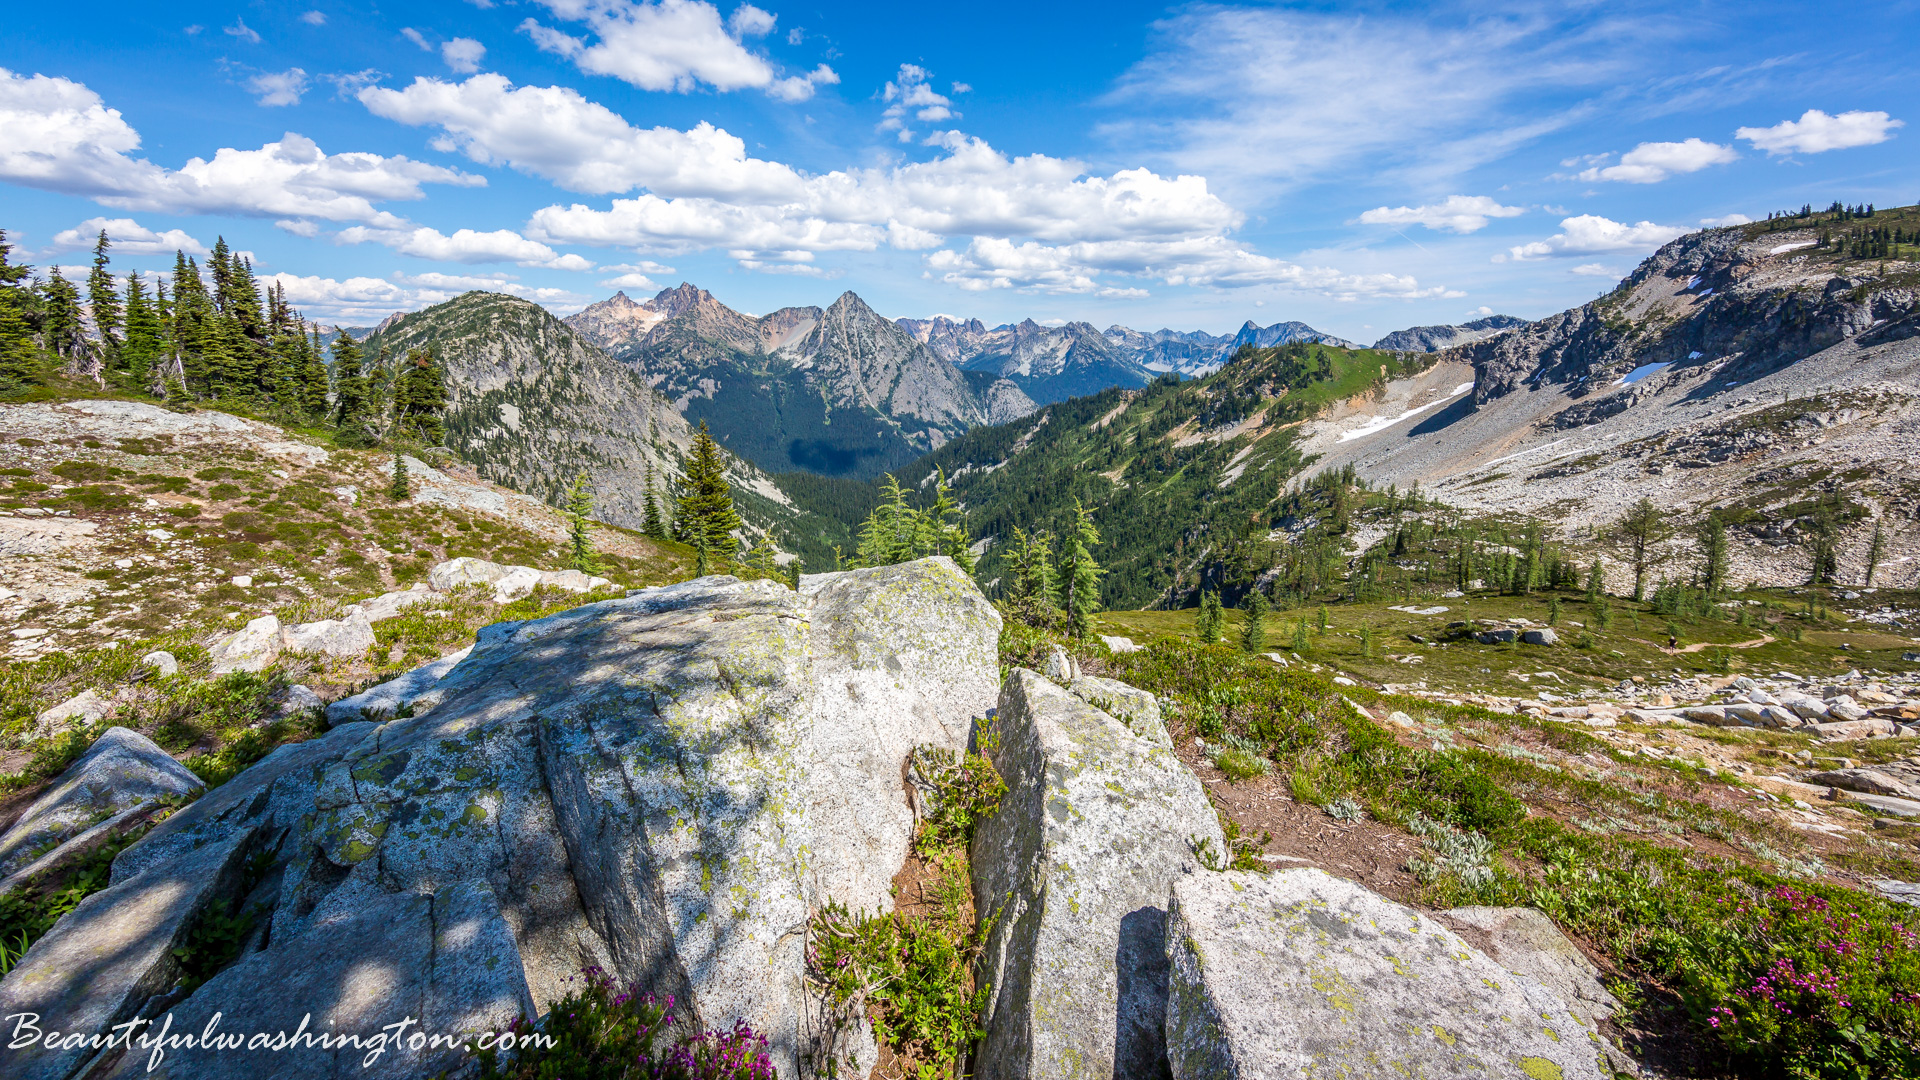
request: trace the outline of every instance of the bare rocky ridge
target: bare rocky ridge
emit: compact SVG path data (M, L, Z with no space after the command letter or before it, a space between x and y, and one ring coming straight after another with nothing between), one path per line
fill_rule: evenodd
M1909 333L1920 299L1910 275L1850 264L1844 276L1799 249L1814 236L1780 231L1749 239L1736 227L1691 234L1661 248L1605 299L1441 353L1430 370L1334 408L1304 428L1300 448L1322 456L1314 469L1353 466L1376 484L1414 484L1456 506L1539 515L1573 536L1613 520L1644 495L1685 521L1713 507L1752 512L1735 524L1735 580L1773 586L1803 583L1811 563L1798 538L1812 499L1836 492L1862 509L1841 540L1841 582L1860 582L1875 521L1885 523L1889 546L1874 583L1891 586L1920 580L1920 484L1912 472L1920 436L1920 339Z
M586 338L533 303L499 294L474 292L401 319L369 338L364 348L402 354L415 347L434 346L445 371L449 399L445 419L449 446L484 476L552 502L580 470L590 473L595 485L599 517L631 528L641 526L647 473L651 467L660 485L679 473L693 437L685 417L626 366L614 362ZM785 498L750 465L736 462L729 479L778 503Z
M1374 343L1372 348L1398 351L1433 352L1484 339L1514 328L1526 325L1526 321L1512 316L1494 315L1463 324L1413 327L1389 333Z

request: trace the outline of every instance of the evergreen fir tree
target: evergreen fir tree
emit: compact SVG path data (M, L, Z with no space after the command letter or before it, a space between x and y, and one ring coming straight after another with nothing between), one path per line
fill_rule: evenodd
M391 483L388 496L395 502L407 501L410 497L409 475L404 456L397 449L393 455Z
M1303 614L1296 622L1292 643L1293 651L1298 652L1306 651L1309 647L1307 620Z
M125 338L120 350L127 384L136 389L144 389L151 383L153 372L165 349L164 326L157 308L149 301L145 286L139 274L128 274L125 302Z
M588 475L584 470L577 474L567 490L563 507L569 523L569 567L589 574L598 574L600 567L591 543L591 514L593 498Z
M45 311L44 323L47 351L58 359L73 359L84 346L77 289L62 276L59 266L49 267L49 277L42 289Z
M394 411L400 429L415 436L428 446L440 445L446 439L442 418L447 402L447 396L443 371L438 363L436 349L431 348L410 350L404 362L395 388Z
M1201 643L1210 645L1219 642L1223 619L1221 603L1217 591L1203 590L1196 613L1196 636Z
M665 531L656 494L653 467L649 461L646 474L646 487L644 497L643 526L642 530L645 536L655 539L663 539Z
M333 343L333 421L343 445L365 445L367 438L368 403L366 378L362 368L363 354L350 335L342 331Z
M214 392L216 375L208 359L210 351L216 351L213 339L214 311L198 266L194 260L177 251L174 275L174 304L171 339L179 354L180 374L190 394L208 395Z
M1553 595L1550 600L1546 622L1548 626L1556 626L1560 618L1561 612L1561 603L1558 595Z
M1265 632L1264 621L1268 607L1265 595L1257 586L1250 589L1241 606L1244 618L1241 639L1242 650L1249 653L1258 653L1265 648Z
M969 575L975 570L975 562L964 525L964 515L952 497L942 469L936 469L935 503L920 515L921 536L916 543L913 557L938 554L950 557Z
M1873 587L1873 579L1880 563L1884 557L1886 539L1883 519L1876 518L1875 529L1869 548L1863 586L1869 588Z
M686 481L686 491L679 501L679 514L692 544L700 551L710 552L722 558L730 558L738 545L731 534L743 525L735 510L726 478L724 460L717 444L712 438L706 424L703 420L695 435Z
M1014 526L1008 559L1011 578L1009 590L1015 615L1028 625L1043 626L1052 624L1057 608L1057 589L1049 533L1036 533L1030 536L1018 526Z
M1100 610L1100 579L1105 572L1093 557L1091 549L1102 542L1090 509L1083 506L1076 497L1074 508L1074 522L1062 541L1061 576L1070 631L1074 637L1084 639L1090 631L1090 615Z
M1319 605L1317 613L1317 633L1324 636L1330 629L1328 608L1324 605Z
M882 490L883 502L872 511L862 527L853 565L861 567L876 567L904 562L915 557L915 546L923 531L920 514L906 502L906 497L896 478L887 473Z
M1729 551L1727 531L1723 520L1715 513L1709 513L1702 525L1700 540L1704 558L1702 572L1702 584L1709 599L1716 599L1725 591L1729 573Z
M13 245L7 243L4 230L0 230L0 396L16 395L42 378L44 367L30 317L36 305L30 286L31 266L10 264L9 258Z
M1597 555L1589 570L1586 586L1586 601L1590 606L1598 603L1604 591L1604 573L1603 558Z
M324 359L317 324L300 351L301 374L299 381L299 409L302 415L313 422L324 418L328 410L329 372Z
M109 260L107 253L112 244L104 227L99 233L88 278L88 300L94 328L100 339L102 352L109 370L117 369L123 332L121 303L115 279L108 270Z

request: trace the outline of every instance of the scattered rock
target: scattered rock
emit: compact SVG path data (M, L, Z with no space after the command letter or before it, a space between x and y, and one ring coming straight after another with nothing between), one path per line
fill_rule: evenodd
M236 575L232 577L231 582L235 587L246 588L252 587L253 579L251 575Z
M182 798L203 789L204 784L148 738L124 727L109 728L78 761L69 767L19 818L0 840L0 877L11 874L46 851L101 820L141 804L150 807L167 797Z
M1877 718L1847 721L1813 724L1810 729L1816 736L1824 740L1846 740L1899 735L1901 727L1893 721Z
M1050 651L1043 670L1046 677L1062 684L1068 684L1079 677L1079 668L1076 660L1060 646L1054 645Z
M368 622L377 622L392 618L410 606L434 598L433 592L425 584L418 584L412 590L386 593L360 602L349 609L349 614L356 607Z
M1354 884L1309 868L1262 874L1236 872L1190 876L1174 880L1167 938L1172 966L1167 1042L1174 1080L1299 1076L1464 1075L1554 1077L1563 1080L1601 1080L1600 1041L1555 995L1532 978L1509 972L1438 923Z
M493 582L493 596L496 602L505 603L520 599L530 594L541 582L541 571L530 567L516 566L506 568L506 572Z
M179 669L178 661L171 653L163 650L156 650L144 655L139 662L156 677L167 678L177 673Z
M279 703L279 716L292 716L324 710L327 705L315 691L303 684L295 684L287 688Z
M1100 639L1112 653L1121 654L1141 651L1142 647L1137 644L1128 637L1100 635Z
M1200 871L1192 848L1201 841L1214 853L1225 848L1216 817L1197 780L1167 748L1134 735L1123 724L1031 671L1015 668L1002 688L988 753L1009 788L999 811L981 824L972 845L975 904L982 917L994 920L981 961L992 988L974 1071L980 1079L1151 1076L1164 1067L1166 999L1165 897L1172 881Z
M276 616L269 614L252 620L241 630L217 642L209 651L210 672L217 675L236 671L259 672L269 666L282 647L281 626Z
M1069 691L1095 708L1118 720L1136 735L1171 749L1172 743L1165 726L1157 697L1151 693L1116 680L1084 675L1072 681Z
M325 655L343 658L361 658L377 642L372 627L363 613L338 620L325 620L283 628L281 632L281 650L291 653Z
M335 726L363 719L390 719L410 709L409 715L422 715L438 702L438 694L430 701L423 700L459 662L465 659L473 649L469 647L422 665L386 682L325 706L328 724Z
M1524 631L1522 635L1522 641L1527 644L1549 646L1556 645L1559 639L1555 630L1551 628L1538 628Z
M1510 643L1516 640L1517 634L1516 630L1503 628L1478 633L1475 638L1479 643L1489 645Z
M508 569L496 563L473 557L459 557L436 565L429 571L428 584L434 592L449 592L466 585L482 585L491 584L507 573Z
M93 689L88 689L38 714L34 727L34 738L48 738L74 727L89 726L103 721L114 712L114 702L99 696Z

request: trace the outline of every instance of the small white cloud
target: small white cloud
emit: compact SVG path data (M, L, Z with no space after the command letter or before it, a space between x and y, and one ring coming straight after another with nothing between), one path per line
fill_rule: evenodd
M1418 224L1433 230L1444 230L1462 234L1473 232L1485 227L1491 218L1506 218L1518 216L1525 212L1524 208L1502 205L1490 197L1454 195L1440 203L1411 207L1381 207L1363 212L1357 221L1368 224L1405 225Z
M1698 138L1690 138L1681 142L1644 142L1622 156L1618 165L1590 168L1578 174L1577 179L1588 182L1607 181L1634 183L1656 183L1677 174L1691 173L1716 165L1730 163L1739 157L1731 147L1704 141Z
M1683 228L1660 225L1647 221L1629 225L1595 215L1581 215L1564 219L1559 223L1563 231L1545 240L1510 248L1508 255L1497 256L1494 261L1504 261L1508 256L1517 261L1544 258L1599 254L1626 251L1650 251L1686 232Z
M319 234L319 226L314 222L306 220L289 219L274 222L276 227L293 235L310 238Z
M776 99L789 102L805 101L813 97L817 86L840 84L840 76L823 62L813 71L802 76L795 76L777 80L769 85L767 93Z
M575 271L593 269L593 263L576 254L559 254L546 245L526 238L510 229L485 232L462 228L449 235L427 226L384 228L380 227L354 226L342 230L335 239L341 244L379 243L403 254L440 261L474 263L511 261L523 266Z
M954 82L951 87L951 93L955 95L970 93L973 89L970 84L962 82Z
M336 85L337 96L348 97L358 93L362 89L376 83L386 76L377 69L368 68L358 72L322 75L321 78Z
M789 45L798 46L805 40L805 34L802 28L797 27L790 30L786 36L786 40Z
M442 44L440 50L443 61L454 73L471 74L477 71L486 52L486 47L475 39L456 37Z
M765 36L775 28L776 16L750 4L743 4L733 12L728 21L728 26L737 38Z
M307 76L303 69L296 67L278 73L262 73L249 79L246 85L249 92L256 94L258 105L270 107L297 105L308 86Z
M1834 116L1817 109L1810 109L1797 121L1785 121L1767 128L1744 127L1737 129L1735 136L1772 155L1795 153L1814 153L1877 144L1892 138L1891 130L1905 125L1903 121L1894 119L1885 111L1850 111Z
M62 231L52 238L51 249L57 251L90 249L95 243L100 232L105 229L111 241L113 253L125 255L166 255L178 251L191 255L206 255L210 250L197 239L182 230L175 229L158 232L140 225L134 219L111 219L97 217L83 221L73 228Z
M261 35L247 26L242 18L237 18L234 26L222 28L226 34L252 44L259 44L262 40Z
M1568 272L1580 276L1603 277L1614 277L1618 276L1613 270L1599 263L1586 263L1573 268Z
M614 277L601 280L599 284L604 287L619 289L652 290L657 288L656 283L644 273L630 272Z
M910 141L911 135L906 128L906 117L910 112L922 122L938 122L958 118L961 114L951 109L951 99L934 91L929 82L932 73L914 64L901 64L895 80L887 82L882 97L889 105L877 130L901 130L901 142Z
M1489 316L1495 314L1494 310L1490 307L1483 305L1466 313L1464 317L1471 320Z
M608 264L602 267L603 271L620 273L673 275L676 271L673 267L649 260L642 260L636 263Z
M196 36L203 32L204 27L198 24L194 24L183 28L183 32L189 36Z
M423 51L433 51L433 47L419 31L411 27L402 27L401 34Z
M1703 218L1701 222L1702 226L1708 228L1714 228L1747 224L1754 220L1746 215L1737 212L1718 217Z
M323 12L316 10L310 10L300 15L300 21L308 25L317 27L325 25L327 17Z

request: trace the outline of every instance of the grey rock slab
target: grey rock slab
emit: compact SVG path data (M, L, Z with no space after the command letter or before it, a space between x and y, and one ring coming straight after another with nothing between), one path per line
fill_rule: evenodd
M1551 628L1540 628L1523 631L1522 640L1525 644L1549 646L1557 644L1558 640L1557 632Z
M242 861L251 847L255 829L234 831L187 858L158 865L149 872L90 895L38 940L0 984L0 1017L29 1013L40 1030L110 1036L112 1027L132 1019L150 998L171 988L179 977L179 967L170 950L180 944L195 919L215 900L225 898L237 885ZM1 1051L9 1080L65 1080L100 1048L47 1049L44 1041L31 1048Z
M14 891L68 870L118 837L143 825L153 816L157 808L153 803L139 803L91 826L61 843L57 847L0 881L0 896L6 896Z
M1166 746L1133 733L1126 725L1030 670L1014 669L1003 686L995 720L980 742L1009 788L998 812L980 824L971 848L975 909L993 922L981 963L992 988L974 1073L983 1080L1023 1077L1100 1078L1157 1075L1165 1069L1164 1022L1166 1004L1165 903L1172 882L1201 872L1193 847L1203 840L1217 853L1225 847L1216 816L1197 780Z
M1621 1005L1600 983L1600 970L1545 914L1534 908L1474 906L1439 911L1437 918L1459 932L1464 928L1486 935L1485 953L1495 962L1517 974L1528 976L1549 989L1577 1015L1593 1025L1614 1015Z
M471 653L472 645L420 666L395 678L326 706L326 717L331 726L363 719L389 719L410 705L416 714L425 712L440 696L424 700L451 670Z
M1904 818L1920 818L1920 800L1915 800L1891 796L1854 792L1850 792L1845 796L1848 801L1864 805L1882 813Z
M449 592L466 585L489 585L503 576L511 569L500 564L474 557L458 557L436 565L429 570L428 581L429 587L435 592Z
M1477 633L1476 640L1482 644L1501 644L1513 642L1517 636L1517 632L1512 629L1499 629Z
M1169 748L1173 746L1165 725L1157 697L1151 693L1117 680L1083 675L1071 683L1069 691L1090 705L1125 724L1134 734Z
M1489 1076L1598 1080L1611 1074L1601 1064L1602 1043L1554 994L1531 977L1515 974L1477 951L1444 925L1360 887L1311 868L1260 873L1208 873L1174 880L1167 934L1172 971L1166 1035L1174 1080L1340 1076Z
M146 737L125 727L111 727L27 809L0 838L0 876L11 875L95 824L136 807L153 807L165 798L183 799L205 788L203 782Z
M1824 785L1850 791L1920 800L1920 761L1902 760L1874 766L1824 771L1805 777L1807 783Z
M815 685L810 750L818 780L812 813L832 834L832 843L816 842L814 868L820 890L854 910L891 911L891 878L905 860L914 827L912 808L902 797L902 766L915 746L929 744L958 753L966 749L975 722L991 713L999 696L998 640L1003 620L970 579L950 558L937 557L857 572L804 577L801 591L810 605L810 637Z
M432 894L383 894L314 926L322 941L353 942L353 948L317 948L314 940L251 952L168 1011L174 1032L200 1033L218 1012L222 1032L297 1031L355 1033L365 1038L409 1019L415 1023L399 1029L406 1034L459 1035L504 1031L514 1018L533 1011L511 931L486 885L461 883ZM136 1046L101 1076L130 1080L142 1077L201 1080L250 1080L269 1075L278 1080L408 1080L448 1072L469 1057L460 1049L413 1047L403 1043L367 1061L365 1046L271 1050L176 1048L167 1050L158 1067L149 1071L150 1054Z
M352 605L370 622L378 622L395 617L409 607L436 599L434 593L422 583L409 590L385 593Z
M1870 718L1813 724L1810 729L1818 738L1829 740L1846 740L1899 735L1901 726L1892 721L1879 718Z
M1100 639L1112 653L1120 654L1141 651L1142 647L1133 641L1130 637L1120 636L1100 635Z
M278 711L280 716L289 716L307 712L324 710L326 704L315 691L303 684L294 684L288 687L278 704Z
M542 572L532 567L518 566L505 567L507 572L492 582L494 601L501 603L507 603L527 596L542 583Z
M210 672L217 675L237 671L258 672L269 666L282 647L281 626L276 616L266 615L249 621L243 629L218 641L209 651Z
M93 689L88 689L38 714L35 720L33 732L35 738L49 738L76 726L83 727L98 723L110 717L116 705L111 700L100 697Z

